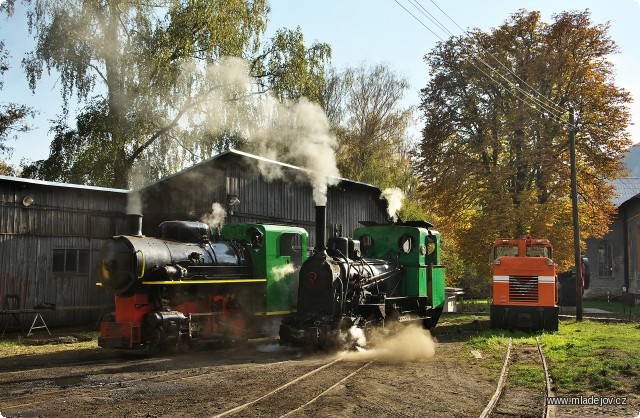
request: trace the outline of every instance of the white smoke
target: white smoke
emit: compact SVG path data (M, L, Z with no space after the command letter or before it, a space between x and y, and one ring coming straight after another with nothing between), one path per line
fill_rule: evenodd
M340 174L337 168L334 149L337 145L336 139L330 132L330 125L322 107L303 98L297 101L288 101L282 102L272 97L262 97L257 104L256 112L261 116L248 125L248 144L252 152L264 157L304 168L306 176L313 189L313 197L317 205L326 205L327 187L338 183ZM270 180L285 178L282 166L262 162L258 166L264 177Z
M221 228L224 224L227 213L223 206L218 203L212 203L212 211L202 216L201 221L207 224L211 228Z
M293 274L296 270L293 264L289 263L282 266L279 266L273 267L271 271L273 279L277 282L281 280L287 276L288 275Z
M317 205L326 205L327 186L337 184L340 176L335 157L336 139L331 133L329 121L321 107L303 97L298 100L280 100L269 94L255 94L254 80L249 76L249 65L246 61L236 58L222 58L220 63L208 69L207 74L210 84L222 86L212 93L217 98L207 102L206 123L209 130L213 133L230 132L246 140L245 144L248 151L269 159L305 168L306 178L312 186L314 199ZM267 180L281 179L285 178L282 167L271 163L259 163L258 168Z
M185 85L185 91L196 92L184 100L189 110L181 118L176 127L186 131L193 127L203 128L205 132L200 131L190 139L194 142L180 144L194 158L206 158L236 140L242 149L266 158L300 167L305 170L301 175L312 185L314 199L318 205L326 205L327 186L338 184L340 176L335 157L337 141L330 131L330 123L321 107L305 98L297 100L282 100L269 93L264 93L250 74L250 64L245 60L234 57L222 57L217 63L206 66L194 61L184 63L180 70L178 85ZM282 166L270 163L258 163L258 169L267 180L291 178L291 171L284 172ZM235 138L229 142L217 142L220 137Z
M126 214L133 214L142 215L142 204L140 194L134 191L130 191L127 195L127 205Z
M355 343L357 348L359 349L367 345L367 340L363 329L356 326L352 326L348 331L346 337L345 335L346 340L350 343Z
M357 352L351 352L343 353L344 358L348 360L380 360L392 362L402 362L423 360L435 356L435 344L429 331L414 325L404 326L396 333L391 335L383 335L377 336L369 349L362 349Z
M387 188L382 191L382 193L380 197L386 199L388 204L388 209L387 209L389 217L395 222L396 222L398 218L397 213L401 208L403 203L404 197L404 193L398 188Z
M279 352L286 351L285 347L278 344L264 344L256 346L256 349L258 352L267 353Z

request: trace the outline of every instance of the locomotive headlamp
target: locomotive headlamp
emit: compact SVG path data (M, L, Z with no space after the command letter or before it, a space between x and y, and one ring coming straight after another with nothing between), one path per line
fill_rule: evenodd
M28 207L32 205L34 202L34 200L32 196L28 195L23 198L22 203L24 207Z

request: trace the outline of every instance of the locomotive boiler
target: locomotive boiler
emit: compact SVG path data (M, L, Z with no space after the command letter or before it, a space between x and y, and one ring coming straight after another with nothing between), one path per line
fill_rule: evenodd
M388 224L363 222L364 226L355 230L352 238L336 236L329 239L325 246L326 207L316 207L316 228L317 245L312 255L302 266L299 273L297 311L283 318L279 333L281 345L300 345L322 348L341 343L353 345L355 341L353 329L365 330L390 323L418 322L427 329L435 326L442 311L445 299L444 270L440 258L440 236L438 232L431 230L432 225L426 222L403 222Z
M262 329L275 316L290 312L295 297L292 279L294 272L306 258L307 232L301 228L275 225L255 224L230 224L223 227L220 236L213 236L210 228L202 222L188 221L168 221L161 224L159 238L144 237L141 233L141 217L128 217L130 234L112 237L103 247L98 262L101 285L115 292L115 312L111 318L102 322L98 342L101 347L123 349L162 349L190 345L198 341L219 341L242 340L259 335Z

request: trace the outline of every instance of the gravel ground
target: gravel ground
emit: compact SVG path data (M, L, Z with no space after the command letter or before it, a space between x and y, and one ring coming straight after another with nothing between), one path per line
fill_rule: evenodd
M494 392L499 370L493 373L482 363L490 360L474 358L464 344L464 332L453 332L445 327L434 332L438 342L432 342L429 336L410 334L366 353L314 353L280 347L272 340L254 340L243 346L222 348L218 347L170 356L127 356L100 348L71 350L36 356L0 357L0 413L5 417L188 417L192 416L275 417L478 417ZM498 416L540 416L542 396L538 391L508 388ZM557 416L618 416L635 417L634 405L625 409L587 408L559 409Z

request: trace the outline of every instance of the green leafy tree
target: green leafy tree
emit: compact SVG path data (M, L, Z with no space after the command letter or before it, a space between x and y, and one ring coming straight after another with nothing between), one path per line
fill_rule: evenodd
M566 12L554 16L551 24L542 23L539 12L521 10L513 15L501 26L488 33L477 30L439 44L425 59L431 67L431 79L422 92L421 108L426 119L420 151L421 192L424 202L430 204L444 229L455 242L463 259L472 262L481 276L488 274L488 255L491 242L498 237L511 237L524 234L551 239L556 250L554 259L564 268L573 263L568 126L565 110L571 104L577 111L578 188L581 199L580 207L582 236L599 236L607 231L610 216L615 210L610 200L611 190L605 180L615 178L621 168L620 157L630 143L626 130L630 117L627 105L631 99L627 92L615 86L609 56L618 50L608 33L608 25L593 24L589 12Z
M10 156L12 149L6 145L6 140L12 137L16 138L17 133L26 131L30 129L26 121L28 117L33 116L33 111L28 106L15 103L0 101L0 158L4 156ZM0 76L4 75L5 72L9 70L9 53L5 48L4 42L0 40ZM0 175L16 175L15 168L5 161L0 160ZM3 88L4 84L0 77L0 92Z
M29 25L37 40L37 48L23 62L32 90L45 69L59 73L64 112L53 127L54 137L49 158L25 168L25 175L60 181L69 181L113 187L127 187L132 173L137 172L149 180L172 173L189 163L197 162L224 148L241 143L242 139L235 130L211 125L212 115L218 121L224 119L224 103L243 99L248 93L241 75L248 72L255 77L257 87L250 94L272 90L281 97L295 97L320 91L324 79L317 69L330 54L329 46L317 43L306 49L301 31L282 29L261 50L261 40L266 28L269 8L265 0L196 0L185 2L176 0L152 1L64 0L56 2L34 0L25 2L30 4ZM75 96L82 105L73 127L66 121L69 101ZM225 57L237 57L244 61L235 61Z
M414 166L415 145L410 134L414 122L415 108L404 104L403 99L409 87L409 82L384 64L367 65L363 64L358 67L352 67L339 71L332 67L324 69L325 83L320 102L332 126L333 131L338 141L336 156L341 176L376 185L382 189L397 188L403 192L404 197L402 207L398 213L403 220L433 220L431 212L414 197L418 183L418 179Z
M381 187L398 187L406 192L412 185L413 172L410 155L411 147L409 131L415 109L403 105L402 100L409 86L407 80L397 75L386 65L378 64L370 67L364 64L356 68L349 68L339 75L334 74L327 84L334 88L326 91L324 106L330 109L328 113L334 124L338 142L337 158L341 176L377 185Z

